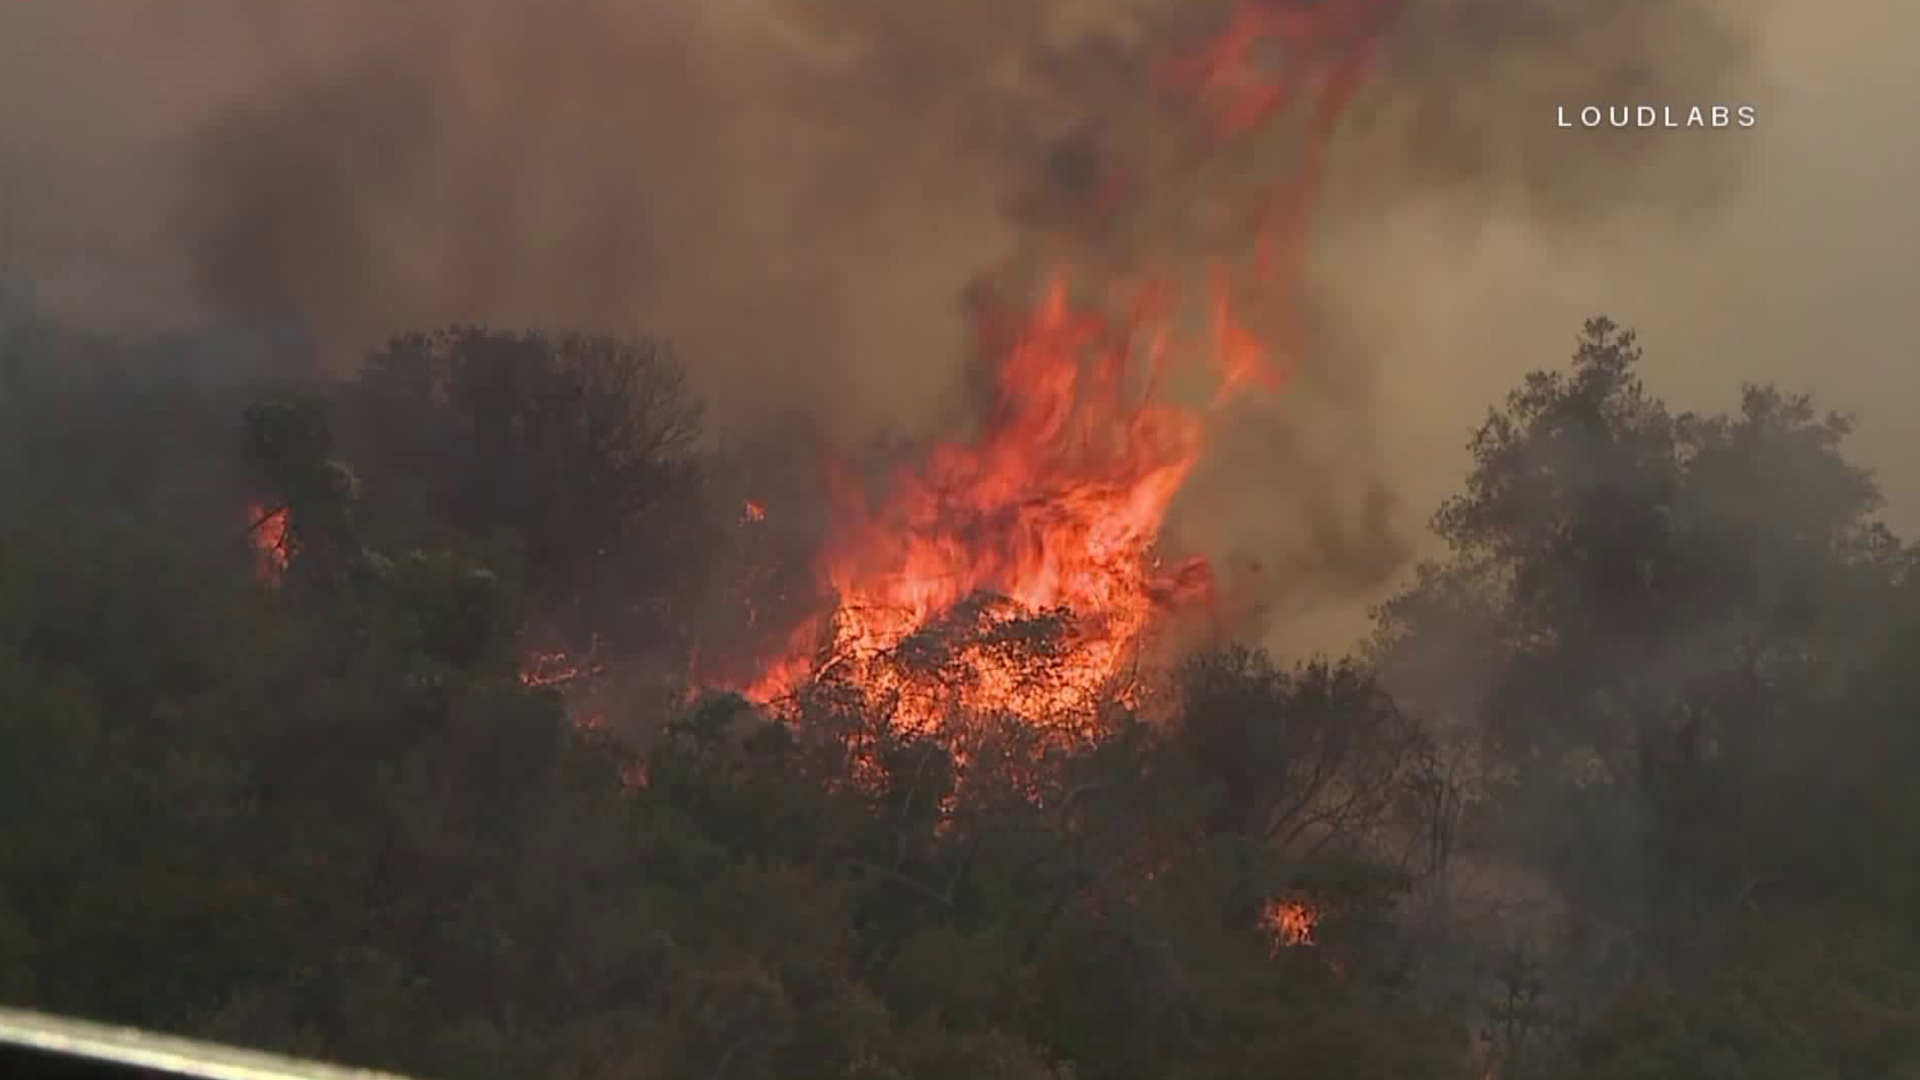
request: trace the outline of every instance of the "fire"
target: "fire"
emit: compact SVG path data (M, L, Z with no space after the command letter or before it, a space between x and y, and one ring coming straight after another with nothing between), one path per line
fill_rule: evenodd
M1276 952L1281 948L1318 945L1317 930L1323 914L1318 907L1296 898L1283 898L1270 901L1261 914L1260 925L1269 934Z
M249 537L254 553L256 574L265 582L278 584L291 562L291 549L289 533L289 511L285 505L270 510L260 503L253 503L248 506Z
M1192 95L1210 119L1217 139L1238 138L1283 119L1291 106L1304 105L1306 113L1298 168L1282 183L1256 197L1252 221L1257 283L1267 289L1264 299L1277 307L1274 320L1283 323L1284 347L1299 348L1301 332L1286 310L1292 286L1305 274L1307 223L1319 198L1327 147L1339 122L1371 71L1382 35L1405 6L1405 0L1241 0L1227 26L1207 42L1162 67L1161 83Z
M1204 558L1165 562L1156 547L1170 504L1201 458L1205 413L1154 399L1157 377L1178 348L1169 290L1143 289L1114 316L1077 302L1059 277L1009 333L988 336L995 377L992 403L973 439L940 443L894 473L878 498L845 464L830 462L830 495L836 526L818 571L838 603L794 632L788 649L742 691L760 701L776 701L817 679L850 685L903 727L926 730L958 714L1009 713L1034 721L1081 720L1104 698L1126 698L1128 669L1161 614L1203 605L1214 593L1214 577ZM1402 0L1245 0L1218 36L1165 67L1162 83L1192 95L1221 136L1239 136L1283 115L1297 100L1309 103L1300 169L1259 206L1255 282L1239 283L1222 271L1211 284L1205 356L1221 376L1216 408L1248 389L1276 389L1284 383L1279 363L1300 349L1297 322L1286 309L1302 270L1306 212L1317 194L1324 145L1371 62L1374 43ZM1251 296L1263 334L1242 317Z
M582 732L604 732L606 725L605 716L597 711L593 680L605 672L605 665L597 659L597 641L582 658L561 650L531 651L522 661L517 676L521 685L534 689L548 689L563 693L567 699L567 712L572 725Z
M1220 34L1162 69L1165 83L1195 93L1210 114L1217 137L1238 137L1280 116L1304 93L1310 93L1310 133L1324 140L1363 81L1384 28L1404 5L1405 0L1242 0Z
M1199 459L1203 439L1200 413L1151 399L1151 382L1129 377L1142 364L1155 368L1167 339L1152 303L1135 304L1127 321L1112 320L1073 303L1064 281L1056 280L998 357L996 399L975 439L937 444L922 459L899 469L877 502L848 467L834 462L829 488L838 528L820 567L839 600L836 610L801 629L794 651L748 690L749 696L774 700L828 668L890 705L903 725L934 726L947 710L1013 712L1036 720L1082 714L1119 680L1140 636L1158 612L1198 605L1212 595L1213 577L1204 559L1164 562L1154 550L1168 507ZM1248 382L1276 382L1248 354L1228 367Z
M573 661L565 651L549 651L531 653L523 663L519 676L521 683L529 687L549 687L567 684L585 675L594 673L594 669Z

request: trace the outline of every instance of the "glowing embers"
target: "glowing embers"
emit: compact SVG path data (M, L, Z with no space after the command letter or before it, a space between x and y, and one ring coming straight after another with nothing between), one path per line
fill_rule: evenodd
M275 584L280 582L291 563L292 554L291 537L289 531L289 510L284 504L271 510L258 502L248 505L247 513L249 525L248 536L254 557L255 573L264 582Z
M1288 897L1269 901L1260 915L1260 926L1269 936L1274 950L1293 947L1313 946L1318 944L1317 932L1323 914L1320 908L1301 899Z

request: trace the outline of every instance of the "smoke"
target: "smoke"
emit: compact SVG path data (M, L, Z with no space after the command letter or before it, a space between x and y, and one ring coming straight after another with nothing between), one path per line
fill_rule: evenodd
M756 426L772 411L799 411L853 441L881 428L908 434L953 425L967 408L962 294L985 272L1020 275L1059 256L1112 269L1196 271L1203 255L1244 256L1248 196L1284 177L1298 158L1299 139L1283 134L1216 146L1193 109L1155 90L1156 66L1228 17L1225 0L705 0L584 0L560 6L508 0L287 0L70 0L0 12L0 273L36 280L42 296L100 319L159 317L302 328L347 357L394 330L455 322L647 332L674 339L724 426ZM1349 600L1402 566L1409 546L1393 423L1397 304L1379 286L1388 273L1379 230L1410 215L1462 244L1496 221L1571 238L1624 213L1679 226L1713 208L1741 175L1738 134L1558 130L1554 107L1592 102L1731 101L1752 88L1750 6L1673 0L1407 0L1332 151L1308 305L1315 327L1286 399L1242 414L1223 432L1187 503L1191 543L1255 556L1289 582L1294 610ZM1126 178L1117 217L1090 214L1114 176Z

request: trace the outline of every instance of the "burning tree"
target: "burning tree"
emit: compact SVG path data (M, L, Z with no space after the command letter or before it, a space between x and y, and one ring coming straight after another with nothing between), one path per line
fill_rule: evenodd
M1159 312L1142 302L1127 323L1116 323L1070 303L1064 284L1055 283L1029 323L1015 332L998 365L995 402L975 440L937 445L920 461L895 471L878 499L844 461L828 462L835 525L818 565L837 602L796 627L788 648L746 692L760 700L779 700L814 678L857 686L907 728L928 728L955 706L964 712L1012 712L1045 722L1087 717L1103 693L1117 691L1155 615L1203 603L1212 595L1213 577L1204 559L1164 562L1155 548L1167 508L1199 457L1202 425L1197 414L1151 398L1167 350L1150 321Z
M973 437L934 444L875 486L841 459L826 462L834 523L817 567L831 604L799 621L782 651L739 687L751 698L778 702L815 679L857 689L907 729L926 729L951 713L1015 713L1063 730L1087 722L1103 695L1127 697L1126 675L1166 615L1207 607L1217 594L1212 568L1202 557L1168 561L1158 547L1168 509L1201 458L1208 416L1249 388L1281 388L1285 363L1303 346L1292 306L1324 144L1367 68L1373 42L1399 5L1393 0L1310 3L1249 0L1219 35L1165 66L1163 83L1193 97L1221 135L1241 135L1301 107L1308 114L1300 168L1256 200L1258 257L1251 280L1239 280L1224 257L1204 296L1204 334L1189 331L1190 309L1156 276L1119 290L1117 304L1089 301L1057 274L1031 309L1012 316L981 307L981 350L992 376L987 405ZM1176 360L1206 360L1220 377L1212 410L1177 405L1164 384Z

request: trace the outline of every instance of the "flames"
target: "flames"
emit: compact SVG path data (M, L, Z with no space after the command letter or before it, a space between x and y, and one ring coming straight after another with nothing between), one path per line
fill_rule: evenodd
M586 652L579 656L562 649L536 650L526 653L517 673L518 682L529 688L553 690L567 696L569 721L582 732L603 733L607 728L605 717L597 708L596 682L606 671L606 663L599 658L598 640L590 643Z
M1298 898L1278 898L1268 902L1262 911L1258 924L1268 934L1275 952L1282 948L1313 946L1318 944L1317 934L1322 912L1317 906Z
M1309 212L1317 198L1326 144L1374 58L1375 44L1404 0L1246 0L1218 36L1163 66L1160 83L1191 96L1220 138L1243 136L1306 103L1299 168L1255 199L1252 275L1235 275L1225 257L1201 298L1204 333L1188 334L1176 290L1157 280L1101 304L1058 274L1012 319L983 318L981 339L994 375L990 405L971 437L935 443L876 484L847 461L825 462L833 524L816 567L832 605L799 619L774 657L733 688L773 707L825 682L853 690L872 713L903 729L953 736L956 717L1010 718L1081 741L1097 736L1096 713L1104 701L1134 701L1133 664L1166 615L1206 608L1216 595L1215 573L1203 557L1170 558L1159 548L1163 524L1177 495L1202 458L1209 416L1250 390L1276 391L1305 340L1293 303L1303 268ZM532 652L517 673L521 683L584 697L604 668L591 649L583 660L559 651ZM248 532L257 574L267 582L282 581L293 555L288 509L253 504ZM1317 945L1323 909L1297 896L1268 900L1257 919L1275 949ZM1176 360L1208 361L1219 382L1210 409L1178 405L1164 394L1165 375ZM746 498L738 520L744 528L767 523L766 505ZM628 788L647 786L646 764L636 757L622 774ZM583 734L604 731L603 713L576 709ZM748 597L749 625L760 619Z
M940 443L894 471L876 496L849 465L829 462L834 529L818 574L837 602L796 629L786 651L741 689L749 698L775 702L823 678L851 687L904 726L927 729L958 714L1011 713L1038 723L1086 717L1103 698L1127 700L1129 667L1162 614L1205 606L1215 593L1214 575L1204 558L1167 561L1156 547L1169 507L1202 456L1207 413L1156 399L1169 362L1200 352L1220 377L1215 409L1249 389L1279 389L1286 362L1302 347L1299 320L1290 312L1325 143L1372 60L1372 47L1399 0L1248 0L1218 36L1164 66L1162 84L1192 96L1222 137L1243 135L1306 101L1308 108L1300 169L1258 199L1255 274L1243 281L1222 268L1209 283L1204 340L1181 341L1174 291L1163 285L1131 290L1111 313L1078 297L1059 276L1009 329L985 320L995 384L991 405L973 438Z
M1362 85L1383 32L1406 0L1243 0L1219 34L1161 68L1161 78L1166 85L1192 93L1207 112L1218 138L1242 136L1281 116L1302 97L1309 101L1309 166L1317 165L1320 148Z
M292 552L289 531L289 509L284 505L271 509L259 503L251 503L247 508L248 536L254 557L255 573L261 580L270 584L279 583L290 565Z
M1164 560L1155 548L1169 505L1200 458L1202 415L1152 398L1170 338L1155 290L1143 290L1120 321L1073 302L1065 281L1056 280L1026 319L999 346L994 403L975 439L936 444L923 457L895 470L877 499L845 463L831 462L829 490L837 527L820 565L838 605L797 632L793 650L746 690L749 696L771 701L828 672L886 702L903 725L933 726L951 710L1012 713L1037 720L1082 715L1121 680L1136 644L1157 614L1203 604L1213 593L1213 575L1204 559ZM1221 355L1227 393L1240 384L1279 382L1245 351ZM1228 309L1220 307L1214 336L1240 346Z
M590 662L577 662L566 651L534 651L526 657L518 676L521 683L529 687L559 687L588 676L600 674L603 666Z
M788 626L767 627L748 597L749 622L779 642L774 655L749 662L753 676L726 681L752 699L775 704L825 680L850 688L899 726L930 731L960 715L1006 715L1080 732L1102 701L1133 701L1132 666L1168 614L1205 609L1216 595L1215 575L1204 557L1168 558L1159 541L1172 502L1202 458L1208 419L1248 390L1276 391L1306 342L1294 304L1329 138L1374 61L1377 41L1405 0L1243 0L1218 34L1159 65L1154 82L1196 107L1217 139L1238 138L1293 118L1299 163L1253 199L1252 260L1224 251L1198 300L1159 280L1121 290L1057 275L1013 318L982 317L981 338L993 377L989 406L971 436L932 445L877 483L846 461L826 462L832 523L815 571L831 603ZM279 581L290 558L287 514L255 506L251 536L260 576ZM1177 360L1208 362L1219 384L1210 408L1175 404L1164 392L1165 374ZM560 654L534 654L519 675L532 687L573 683L598 669ZM766 523L766 505L746 498L738 516L743 528Z

